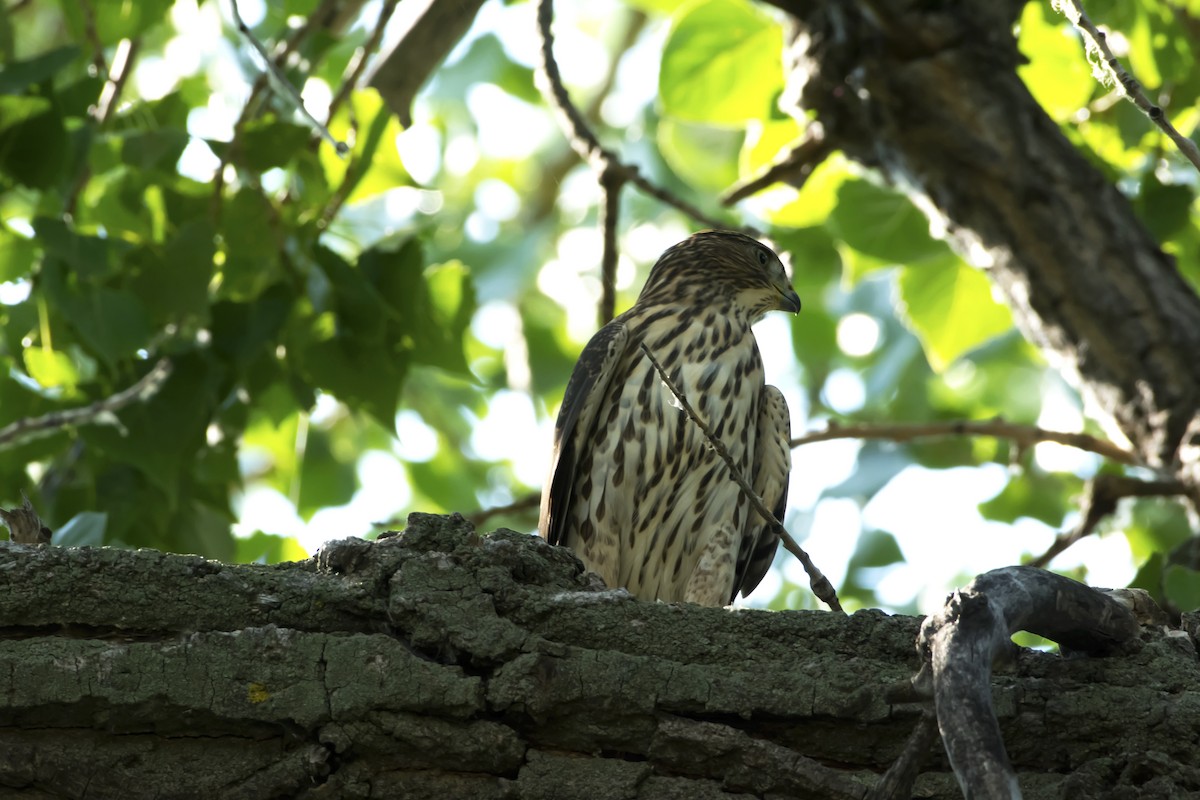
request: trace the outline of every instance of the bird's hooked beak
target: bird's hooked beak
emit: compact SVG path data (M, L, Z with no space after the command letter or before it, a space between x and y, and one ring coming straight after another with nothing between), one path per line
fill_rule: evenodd
M798 313L801 309L801 302L800 298L794 289L790 286L785 286L780 290L779 309L794 313Z

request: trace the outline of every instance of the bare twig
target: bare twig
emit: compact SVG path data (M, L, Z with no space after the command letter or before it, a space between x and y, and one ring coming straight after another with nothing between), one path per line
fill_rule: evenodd
M478 528L492 518L503 515L522 514L531 510L535 511L540 507L541 494L532 494L518 499L509 504L480 510L466 516L466 519Z
M368 59L378 48L385 29L400 0L387 0L382 7L377 21L368 40L358 49L348 65L340 86L329 105L326 126L332 120L337 110L346 100L357 84L367 64Z
M1081 505L1082 519L1074 529L1060 534L1045 552L1027 563L1033 567L1045 567L1057 556L1082 539L1095 532L1100 522L1115 511L1120 500L1127 497L1164 497L1186 495L1187 489L1182 482L1170 480L1156 481L1145 481L1121 475L1100 474L1086 484L1084 501Z
M617 240L617 230L620 207L620 194L624 180L612 170L606 167L600 176L603 200L600 218L603 235L603 250L601 268L601 280L602 292L599 307L599 325L603 326L613 319L615 314L616 272L618 259Z
M85 36L92 48L91 66L97 77L108 75L109 71L104 58L104 49L97 30L95 12L91 0L81 0L80 6L83 12L84 30ZM9 13L17 9L9 9Z
M641 342L641 349L655 368L664 384L672 393L690 419L702 432L706 439L729 469L732 478L740 488L751 504L772 530L783 541L785 548L800 561L810 579L810 585L815 595L835 611L843 610L832 585L814 564L809 556L798 544L753 489L734 461L728 450L699 416L646 344Z
M679 210L709 228L730 228L728 224L706 214L696 207L664 189L653 184L641 175L635 166L622 163L616 155L603 147L583 116L574 105L566 90L553 54L553 0L538 0L538 26L541 39L541 62L538 75L543 91L555 109L560 123L572 147L599 177L608 172L613 176L609 180L629 181L645 193ZM760 235L751 229L742 229L750 235Z
M840 425L831 423L826 430L810 433L790 441L793 448L812 443L837 439L872 439L905 442L919 439L958 436L987 436L1013 440L1022 451L1040 442L1052 442L1095 453L1115 462L1128 465L1141 465L1142 461L1134 454L1111 442L1087 434L1053 431L1034 426L1012 423L998 418L993 420L979 421L961 420L923 423L870 424Z
M263 59L265 68L275 82L277 90L281 91L317 133L332 145L339 155L344 156L349 150L349 146L332 135L327 126L316 119L308 110L300 94L287 78L268 52L265 46L257 39L241 17L237 0L231 0L232 12L236 27Z
M133 71L132 66L140 46L140 39L123 39L118 44L113 57L112 65L95 107L95 118L102 127L107 122L118 105L129 76Z
M158 392L171 373L172 367L168 359L163 358L146 375L129 387L109 397L80 408L52 412L39 417L20 419L0 429L0 449L14 446L29 439L53 433L65 427L92 424L119 424L115 412L136 401L144 402Z
M647 21L646 13L632 8L626 12L626 24L619 42L609 60L607 71L595 93L591 96L582 112L585 119L593 123L599 119L603 104L615 84L617 71L624 56L636 42ZM534 193L525 205L528 209L526 219L536 222L545 219L553 209L563 180L578 160L578 155L568 142L568 149L555 155L543 170Z
M1132 102L1173 141L1186 158L1200 171L1200 151L1195 142L1179 133L1167 118L1162 108L1148 99L1141 85L1121 64L1108 45L1105 33L1099 30L1087 15L1080 0L1053 0L1054 7L1068 18L1084 35L1087 42L1089 56L1094 56L1100 63L1094 63L1093 71L1099 81L1118 84L1128 99Z
M780 182L785 182L798 189L802 187L812 173L833 151L833 145L825 138L823 126L814 120L809 125L804 135L783 157L749 180L735 184L721 198L722 205L728 206Z

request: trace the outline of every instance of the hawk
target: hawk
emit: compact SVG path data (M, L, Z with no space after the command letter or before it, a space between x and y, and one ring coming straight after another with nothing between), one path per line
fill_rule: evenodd
M683 396L724 445L757 494L780 520L785 509L790 465L790 418L785 400L778 388L765 384L763 366L751 326L771 310L800 311L801 304L775 252L740 232L701 231L662 253L635 304L596 333L584 349L568 383L556 426L551 468L542 497L538 532L551 544L567 546L611 588L624 587L639 599L723 606L754 589L771 564L779 540L732 479L725 464L661 378L641 346L652 352Z

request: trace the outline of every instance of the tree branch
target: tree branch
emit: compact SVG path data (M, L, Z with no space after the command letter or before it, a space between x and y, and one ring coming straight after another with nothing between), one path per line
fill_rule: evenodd
M114 413L134 402L144 402L156 394L171 374L172 366L168 359L162 359L140 379L129 387L109 397L80 408L52 412L39 417L20 419L0 429L0 450L14 446L35 437L48 435L66 427L90 424L120 424Z
M1183 483L1174 480L1146 481L1121 475L1101 474L1087 482L1084 501L1081 505L1082 519L1073 530L1060 534L1045 552L1028 562L1028 566L1044 568L1058 555L1085 537L1094 533L1102 520L1116 511L1119 501L1127 497L1165 497L1187 495L1187 489Z
M785 182L797 189L801 188L813 172L834 150L832 144L826 140L823 128L819 122L812 121L801 138L777 161L746 181L735 184L720 198L723 205L730 206L777 183Z
M678 388L646 344L642 342L639 346L655 368L665 386L670 390L689 418L700 430L730 471L731 477L760 516L783 542L786 549L799 560L810 580L810 586L815 595L834 611L843 611L833 586L812 561L808 554L799 545L753 489L734 461L727 448L715 435L707 424L696 413L688 400Z
M370 36L363 46L358 49L348 65L339 88L329 104L326 125L331 122L337 110L346 100L357 84L367 64L368 57L378 48L386 27L400 0L386 0L381 9L379 16Z
M1130 607L1115 597L1054 573L1029 567L1009 567L984 573L948 599L944 610L925 619L916 645L924 662L913 683L934 698L943 742L965 796L983 798L1020 798L1021 794L993 708L991 678L992 661L1014 648L1010 636L1021 629L1041 635L1072 650L1104 655L1139 634L1139 624Z
M242 19L238 6L238 0L230 0L234 21L237 29L261 57L267 74L274 80L276 90L280 92L303 117L314 130L331 145L340 156L345 156L349 150L349 145L333 136L326 125L317 120L308 110L299 92L291 83L276 62Z
M1183 155L1200 171L1200 151L1195 142L1181 134L1170 122L1162 108L1148 99L1139 81L1127 71L1113 53L1107 42L1106 34L1098 29L1088 16L1080 0L1053 0L1052 5L1070 21L1084 35L1089 56L1097 59L1093 63L1093 75L1105 85L1115 84L1120 87L1125 96L1173 141Z
M790 441L793 448L818 442L839 439L885 440L897 442L906 442L920 439L959 436L985 436L1013 440L1022 451L1040 442L1052 442L1098 454L1114 462L1129 465L1141 465L1141 461L1135 454L1121 448L1111 442L1087 434L1047 430L1037 426L1012 423L997 419L984 421L962 420L922 423L867 424L843 425L831 422L826 430L806 434Z
M644 193L680 211L709 228L730 228L728 224L709 215L665 189L652 183L640 174L635 166L625 164L614 154L603 147L583 116L575 106L565 88L553 52L553 0L538 0L537 16L541 45L540 50L541 60L538 76L542 91L556 112L558 120L572 147L599 177L611 173L610 181L627 181L638 187ZM760 235L751 229L743 228L749 235Z

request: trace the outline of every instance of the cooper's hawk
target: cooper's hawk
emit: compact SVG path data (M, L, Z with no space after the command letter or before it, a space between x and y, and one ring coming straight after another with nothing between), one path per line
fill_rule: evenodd
M668 249L657 261L635 305L598 331L585 347L569 381L557 421L551 471L542 498L539 533L551 543L568 546L611 587L625 587L638 598L721 606L753 590L769 567L779 540L749 503L698 426L689 419L640 346L645 343L689 403L724 445L763 502L782 519L790 470L789 413L779 389L765 385L762 361L750 326L771 310L799 311L801 303L775 253L750 237L729 231L703 231Z

